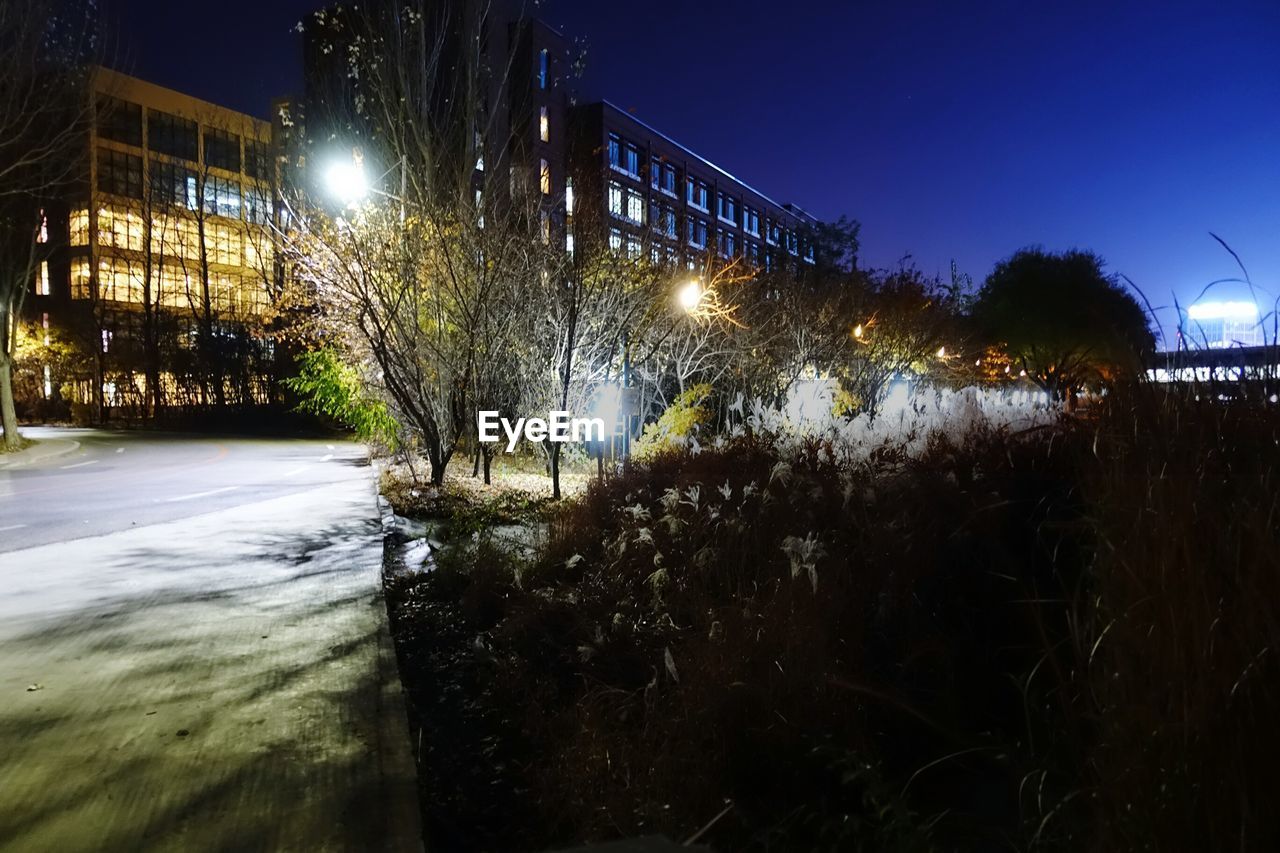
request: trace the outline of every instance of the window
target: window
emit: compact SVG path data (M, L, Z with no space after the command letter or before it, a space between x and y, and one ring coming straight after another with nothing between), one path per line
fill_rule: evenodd
M689 177L686 183L687 190L686 199L689 205L696 207L704 212L708 210L708 194L709 188L705 182Z
M650 184L653 189L658 189L660 184L662 168L660 162L655 158L651 158L649 168L649 172Z
M571 216L574 212L574 194L573 181L571 177L566 177L565 195L566 213Z
M49 268L48 261L41 261L36 281L36 295L45 296L50 295L50 287Z
M142 218L136 213L118 208L104 207L98 211L97 224L97 240L99 245L140 252L143 248L144 227Z
M550 222L550 216L548 211L544 209L540 211L540 232L542 241L545 245L549 245L551 233Z
M209 260L215 263L234 266L241 266L242 236L238 228L220 223L212 222L205 225L205 242Z
M71 211L69 218L69 243L73 246L84 246L89 244L89 217L87 208Z
M131 264L127 259L116 257L104 257L99 260L98 271L98 298L104 301L127 302L139 304L143 302L143 277L140 265ZM103 344L105 353L109 344L109 338L104 335Z
M635 259L641 256L642 249L641 242L639 238L633 235L627 235L625 244L626 246L626 257L629 259Z
M622 245L622 234L620 229L611 227L609 237L609 245L611 250L616 251L620 250Z
M608 156L608 163L610 167L617 169L621 168L621 142L619 137L615 134L610 134L608 138L607 148Z
M538 73L539 89L547 89L549 63L549 57L548 50L544 48L539 51L539 69Z
M139 147L142 145L142 110L140 105L107 96L99 96L97 103L97 134L101 138Z
M638 148L634 143L626 142L624 146L624 152L623 169L632 176L639 177L639 170L640 156Z
M205 141L205 147L204 156L206 165L230 171L240 172L241 165L240 137L227 131L206 127L204 131Z
M722 257L728 259L733 258L736 254L736 238L733 233L720 229L717 234L718 250Z
M543 142L550 142L548 107L542 106L540 109L539 128L540 140Z
M263 142L247 139L244 143L244 172L250 177L265 180L270 180L268 152L267 145Z
M198 156L198 127L196 123L158 110L148 110L149 149L153 151L196 162Z
M228 179L213 175L209 175L205 178L203 201L203 210L207 213L233 218L239 218L242 201L240 182L234 179Z
M266 225L271 222L272 206L270 196L265 188L252 184L248 184L245 189L244 196L244 217L246 221L260 225Z
M116 195L139 199L142 197L142 157L99 147L97 154L97 186L99 191Z
M574 234L570 231L566 231L566 250L570 257L572 257L574 253Z
M623 217L623 194L621 185L615 181L611 181L608 186L607 195L607 202L608 212L612 215L618 217Z
M675 166L671 164L663 164L662 180L660 190L668 195L675 196L676 192L677 178L677 172Z
M643 224L645 203L644 196L638 191L628 187L627 195L626 217L631 221L638 224Z
M773 218L766 218L766 225L765 238L767 243L771 245L778 245L780 236L778 223Z
M198 224L192 220L176 217L166 217L158 222L153 222L151 233L151 249L154 256L184 257L195 261L199 259L199 233Z
M754 266L759 266L760 260L760 248L758 244L753 242L748 241L746 248L746 259Z
M551 170L547 159L540 159L540 190L543 195L550 195L552 190Z
M48 216L42 208L40 214L40 225L37 233L36 242L43 244L48 243L49 239L48 228Z
M717 193L717 212L719 219L737 225L737 203L734 198L723 193Z
M651 221L654 231L661 236L671 239L676 239L676 214L674 208L667 205L659 205L655 203L651 207Z
M744 206L743 211L743 230L754 236L759 236L759 212L755 209L749 206Z
M153 157L150 161L150 183L152 204L156 207L173 206L194 210L197 206L197 185L195 172L183 166L161 161Z
M706 221L698 217L689 217L687 223L687 235L688 243L693 246L699 248L706 248L708 226Z
M70 273L71 295L73 299L92 299L90 265L87 258L77 258L72 260L70 267Z
M477 158L474 170L483 172L485 168L483 141L480 133L476 132L474 138L474 146Z

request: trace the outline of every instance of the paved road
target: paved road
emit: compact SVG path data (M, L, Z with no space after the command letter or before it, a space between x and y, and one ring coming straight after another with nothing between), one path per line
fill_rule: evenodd
M418 844L412 765L380 588L381 539L370 469L357 446L342 442L184 437L74 430L45 430L34 433L55 456L12 466L0 461L0 850L306 850L415 849Z

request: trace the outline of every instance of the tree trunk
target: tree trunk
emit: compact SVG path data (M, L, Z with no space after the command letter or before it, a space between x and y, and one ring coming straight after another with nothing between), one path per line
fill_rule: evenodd
M559 443L553 443L549 456L553 489L553 500L559 500L561 497L560 474L560 447Z
M472 478L478 477L480 473L480 465L482 453L482 445L478 442L473 457L473 463ZM487 463L486 465L486 474L487 472Z
M0 356L0 420L3 424L5 449L9 451L18 451L21 440L18 430L15 405L13 396L11 362L7 357Z
M485 485L491 485L491 464L494 452L486 447L482 450L483 462L483 479Z

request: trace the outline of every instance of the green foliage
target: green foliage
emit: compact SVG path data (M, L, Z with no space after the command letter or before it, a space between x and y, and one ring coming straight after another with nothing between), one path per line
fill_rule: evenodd
M398 425L385 403L370 397L365 390L357 372L341 361L336 352L331 349L321 349L305 353L298 358L299 372L297 376L286 379L284 384L301 398L297 410L331 419L353 430L361 440L379 442L393 448L398 445Z
M1139 372L1144 357L1155 345L1143 307L1111 276L1104 274L1102 258L1079 250L1056 254L1037 249L1023 249L998 265L980 289L972 309L973 319L990 344L1004 345L1010 358L1046 391L1063 396L1089 382L1110 381Z
M675 400L654 423L647 424L640 439L636 443L633 456L640 461L644 461L683 445L699 426L709 422L711 416L703 404L712 393L711 384L701 383L691 387L677 396Z

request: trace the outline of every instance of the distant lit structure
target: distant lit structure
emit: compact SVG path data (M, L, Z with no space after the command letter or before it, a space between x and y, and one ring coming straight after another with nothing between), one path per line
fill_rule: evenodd
M1184 329L1185 345L1191 348L1206 348L1215 349L1257 346L1264 343L1257 306L1254 302L1238 301L1214 301L1197 303L1187 308L1187 323Z

